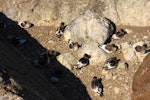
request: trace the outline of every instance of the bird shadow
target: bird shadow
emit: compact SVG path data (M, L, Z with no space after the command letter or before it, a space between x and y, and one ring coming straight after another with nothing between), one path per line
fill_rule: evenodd
M54 92L53 88L49 88L52 87L56 87L55 89L57 89L63 96L66 100L91 100L91 98L88 93L85 86L84 85L81 80L77 77L69 70L64 66L55 58L51 59L51 61L49 65L43 68L37 68L31 65L31 61L35 59L37 56L39 52L43 52L48 50L44 47L33 37L31 35L27 30L22 28L17 25L16 21L14 21L6 16L4 13L0 12L0 23L4 23L6 25L5 29L4 27L0 27L0 42L1 46L0 55L0 66L2 70L6 71L10 78L11 76L17 84L23 88L16 94L21 96L26 100L54 100L58 100L55 98L59 96L58 95L54 93L52 92ZM10 42L6 39L9 35L13 35L15 37L19 37L23 38L27 40L27 43L20 46L16 47ZM54 72L58 70L62 70L63 72L62 76L59 82L52 85L50 78L54 73ZM51 94L53 95L48 95Z

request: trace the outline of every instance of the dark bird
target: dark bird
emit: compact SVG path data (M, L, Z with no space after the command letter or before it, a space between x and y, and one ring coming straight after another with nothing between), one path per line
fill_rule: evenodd
M56 31L56 35L59 39L63 34L64 32L67 25L66 26L64 22L61 22L59 27L58 27Z
M81 58L80 58L75 67L77 68L75 69L81 69L81 68L86 66L89 65L89 60L91 57L91 56L87 54L83 54L85 55Z
M77 43L79 42L73 42L73 41L69 39L68 44L69 44L69 48L74 51L78 50L78 49L82 46Z
M21 21L23 22L18 22L18 24L20 27L25 29L30 28L34 26L34 24L33 24L28 21Z
M117 46L114 44L107 44L109 45L103 44L105 45L98 46L106 52L109 53L113 53L117 51L118 50L118 46Z
M143 53L143 54L147 53L148 49L148 47L146 43L141 46L142 45L133 45L133 49L134 48L136 52Z
M116 68L120 60L120 59L115 58L117 57L113 57L107 60L105 65L104 65L103 69L107 70L111 69Z
M12 44L15 46L20 46L28 42L27 41L27 40L19 37L15 37L10 35L10 36L7 37L7 40Z
M47 50L48 54L48 56L50 59L57 58L55 57L61 54L57 51L53 50Z
M40 54L39 53L37 60L35 60L31 63L35 66L38 67L42 67L47 66L50 62L49 55L48 57L48 52L44 52Z
M98 77L94 76L92 82L91 83L91 87L93 91L102 97L103 95L103 85L101 81L103 80L100 78L96 78Z
M127 32L123 29L120 30L114 34L112 35L111 39L113 40L114 38L114 40L123 38L126 33L127 35Z

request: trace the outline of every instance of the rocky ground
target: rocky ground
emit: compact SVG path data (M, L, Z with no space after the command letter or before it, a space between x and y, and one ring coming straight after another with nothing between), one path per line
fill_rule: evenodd
M115 56L121 59L121 62L126 62L129 64L129 68L127 69L120 67L107 71L102 71L102 69L103 65L93 66L90 65L79 70L74 69L70 71L69 71L65 68L61 67L56 63L52 61L51 62L48 67L40 69L36 69L38 70L49 80L50 76L52 75L53 71L59 69L63 69L65 73L59 83L55 84L56 88L60 91L67 100L131 100L132 86L132 80L135 73L140 63L134 63L129 61L127 62L124 58L122 53L119 49L116 53L112 54L111 55L111 56ZM45 51L45 49L56 50L60 52L61 54L65 53L70 52L74 55L76 59L75 64L79 58L76 56L76 52L71 51L68 46L67 42L63 40L56 37L55 33L56 27L44 26L38 27L40 26L35 26L25 31L29 34L23 34L23 31L19 30L14 31L13 34L28 39L28 43L18 48L25 57L28 62L32 61L37 58L37 54L41 52ZM119 40L115 40L111 43L120 44L126 42L137 43L135 42L142 41L150 43L150 27L141 27L121 26L117 26L117 30L118 30L122 28L127 30L128 34L123 38ZM102 97L95 95L91 89L90 86L93 76L101 77L102 78L102 82L104 86L104 96ZM37 44L34 43L35 40L37 40ZM30 36L33 38L31 41ZM4 38L7 34L7 32L4 36ZM83 86L80 84L83 83ZM147 45L150 46L150 44ZM74 75L71 74L73 73ZM76 77L73 76L75 75Z
M136 71L140 63L133 63L129 61L128 62L129 66L128 70L127 70L123 68L119 68L107 71L102 71L102 67L103 65L94 66L90 66L90 65L80 70L80 71L73 69L71 72L82 81L86 88L88 93L92 100L118 100L131 100L132 86L132 81L134 74ZM56 50L63 54L63 53L72 52L75 56L75 53L71 51L70 50L68 46L67 42L60 39L55 36L55 27L34 27L32 28L27 30L31 36L35 38L41 45L47 49L51 49ZM117 30L121 29L122 28L128 30L129 33L123 38L121 40L117 40L113 41L113 43L118 44L120 44L124 42L128 42L135 43L141 41L148 42L149 44L150 38L149 40L150 34L150 28L148 27L141 27L121 26L117 26ZM72 91L76 91L73 93L70 93L72 90L70 91L69 89L65 89L67 88L67 83L69 83L68 88L73 89L75 89L72 87L78 83L66 81L67 79L67 77L66 77L55 86L61 91L62 91L62 94L69 99L70 98L72 98L72 100L79 100L79 98L73 97L71 96L77 96L74 93L78 92L79 88ZM102 78L102 82L104 85L104 97L101 97L97 96L91 91L90 84L93 76L103 77ZM121 62L126 62L120 50L119 49L116 53L111 55L111 56L115 56L121 59ZM49 72L51 69L44 71L43 69L43 73L49 73ZM25 53L25 55L29 55L30 59L30 52L26 53L28 54ZM83 95L83 91L81 90L82 91L80 96ZM76 63L78 59L78 57L75 62ZM67 82L65 83L65 85L63 81ZM83 97L84 99L85 100L85 99L84 95ZM66 88L65 86L66 84Z

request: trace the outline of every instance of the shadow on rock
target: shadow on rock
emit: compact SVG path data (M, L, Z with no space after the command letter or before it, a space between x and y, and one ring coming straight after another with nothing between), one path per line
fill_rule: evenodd
M48 50L45 48L24 29L18 26L16 22L8 18L2 13L0 13L0 22L2 26L0 26L0 43L1 47L0 54L0 65L1 69L9 75L9 77L10 83L12 88L17 88L18 90L15 94L22 97L23 99L28 100L91 100L91 99L87 91L85 86L82 83L79 78L78 78L71 72L63 66L55 59L51 59L50 63L47 67L41 68L43 69L34 67L31 65L31 61L35 59L39 53L40 52L44 52ZM18 37L27 40L27 42L26 43L19 46L14 46L11 41L8 40L8 36ZM59 76L60 79L57 81L56 79L56 83L53 83L51 78L54 76L56 71L61 71L61 73ZM7 92L12 92L13 94L13 89L9 89L11 90ZM1 76L3 79L2 75Z

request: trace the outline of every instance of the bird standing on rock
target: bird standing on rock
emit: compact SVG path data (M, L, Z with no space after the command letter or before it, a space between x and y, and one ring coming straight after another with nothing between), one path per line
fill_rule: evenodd
M141 46L142 45L133 45L133 47L135 50L135 51L143 54L147 53L148 50L149 52L148 47L146 43Z
M94 76L92 82L91 83L91 87L93 91L102 97L103 95L103 85L101 81L103 80L100 78L96 78L98 77Z
M119 31L112 35L111 39L114 40L115 40L123 38L126 33L127 35L127 32L123 29L119 30Z
M113 57L107 60L105 65L104 65L103 69L107 70L111 69L116 68L120 60L120 59L115 58L117 57Z
M117 51L118 50L118 46L117 46L114 44L109 44L107 45L105 44L98 47L102 48L105 52L109 53L113 53Z
M91 57L91 56L87 54L83 54L85 55L81 58L79 60L76 65L75 64L76 69L80 69L85 66L89 65L89 60Z
M23 22L18 22L18 24L20 27L25 29L30 28L34 26L34 24L33 24L28 21L21 21Z
M82 46L77 43L79 42L73 42L73 41L69 39L68 44L69 44L69 48L74 51L78 50L78 49Z
M64 22L61 22L59 27L57 28L56 32L56 36L59 38L62 36L65 30L66 26Z

